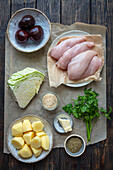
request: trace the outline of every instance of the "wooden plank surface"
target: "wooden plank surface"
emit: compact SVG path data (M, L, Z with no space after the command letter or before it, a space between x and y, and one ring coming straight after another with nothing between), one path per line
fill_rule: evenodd
M1 161L0 165L0 169L7 169L8 165L9 158L8 155L4 155L3 152L3 137L4 123L3 118L4 120L4 72L5 56L5 31L7 27L7 24L10 17L10 1L8 0L3 0L5 1L0 1L0 163Z
M105 25L107 28L107 46L106 50L107 62L107 100L107 106L112 106L113 109L112 95L113 97L113 89L112 91L113 84L112 80L113 80L113 59L112 54L113 56L113 51L111 50L113 47L113 42L112 44L113 36L112 32L113 28L113 24L111 22L113 15L113 10L112 12L113 6L113 1L94 0L92 0L91 7L91 23L96 24ZM92 159L94 160L92 163L93 168L96 164L96 168L99 169L113 169L113 161L112 163L113 153L112 149L113 145L113 121L108 121L107 122L107 133L108 139L98 144L97 143L98 148L98 152L96 152L96 145L93 146L93 154L94 152ZM113 120L113 115L111 115L112 119ZM112 159L111 157L112 155Z
M81 157L77 158L72 158L67 155L63 149L53 149L49 156L43 160L37 163L28 165L17 161L17 160L10 155L3 154L3 130L4 100L4 67L5 45L5 41L4 41L7 24L10 17L16 10L26 7L36 8L41 10L47 15L51 22L60 22L64 24L71 24L77 21L94 24L99 24L104 25L108 27L107 32L107 105L113 106L113 76L113 35L113 23L112 25L113 17L113 0L83 0L85 1L79 0L32 0L0 0L0 59L0 81L1 79L0 88L0 129L0 139L1 137L0 144L0 170L6 169L7 170L19 169L25 170L23 169L33 170L31 169L50 170L63 170L67 169L74 170L74 169L79 170L90 170L88 169L95 170L112 170L113 168L113 121L108 121L108 137L106 141L101 142L94 145L88 146L85 152ZM113 120L113 114L112 117Z
M60 22L60 0L37 0L36 7L38 9L45 13L51 22L56 22L54 23L59 22Z
M61 3L61 23L64 24L71 24L75 22L80 22L89 23L90 19L90 0L78 0L80 1L76 0L69 0L71 1L66 0L62 0Z

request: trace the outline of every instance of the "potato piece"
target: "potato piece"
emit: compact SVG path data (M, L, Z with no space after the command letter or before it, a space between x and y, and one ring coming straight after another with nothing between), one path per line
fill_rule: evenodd
M23 136L22 123L23 122L19 122L19 123L13 125L12 128L12 135L18 137L22 137Z
M46 134L46 136L42 136L41 139L41 145L44 150L49 150L49 145L50 141L49 143L49 138Z
M36 149L37 148L35 148L31 146L31 148L35 157L38 157L42 152L42 148L41 147Z
M44 126L42 122L40 121L35 121L37 122L33 122L32 125L33 130L36 132L42 131Z
M32 156L32 152L30 148L26 143L23 148L18 151L18 155L23 158L30 158Z
M31 141L31 146L35 148L39 148L41 145L41 139L40 138L36 136L37 137L34 137Z
M37 132L36 135L37 136L39 137L47 135L44 131L39 131L41 132Z
M27 144L30 145L31 140L34 138L35 134L34 132L26 132L23 136L24 139Z
M23 132L27 132L32 130L32 127L30 121L27 119L23 121Z
M21 149L24 145L24 139L21 137L14 137L11 142L13 146L17 149Z

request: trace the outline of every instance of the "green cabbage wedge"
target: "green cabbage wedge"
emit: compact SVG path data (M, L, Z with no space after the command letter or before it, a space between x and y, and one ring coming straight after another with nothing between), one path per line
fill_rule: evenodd
M38 94L38 92L42 83L44 80L44 74L33 68L25 68L24 70L20 71L19 71L16 73L12 74L12 75L7 82L7 85L15 99L18 103L21 108L25 108L29 103L31 100L35 95L36 94Z

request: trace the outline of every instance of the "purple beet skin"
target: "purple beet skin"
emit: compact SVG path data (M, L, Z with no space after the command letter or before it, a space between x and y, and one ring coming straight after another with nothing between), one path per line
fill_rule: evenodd
M41 26L37 25L38 26L34 26L34 27L30 29L29 34L30 39L35 42L39 42L43 37L43 30Z
M15 35L15 37L18 43L26 43L28 40L29 36L27 32L23 30L18 30Z
M33 18L31 15L30 15L25 15L21 20L18 25L21 29L27 30L32 28L33 26L34 28L35 22L34 16Z

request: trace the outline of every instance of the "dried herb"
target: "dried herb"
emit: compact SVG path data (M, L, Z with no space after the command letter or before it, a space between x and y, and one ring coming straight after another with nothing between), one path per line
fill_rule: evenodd
M69 138L67 142L67 146L68 150L72 153L76 153L77 152L81 149L82 145L83 144L81 139L78 137L72 137L70 138Z

